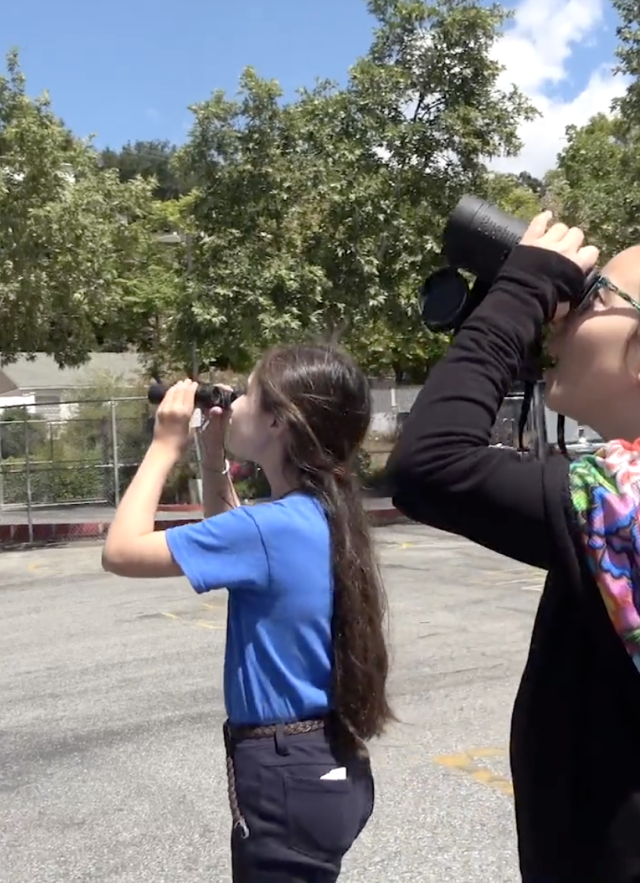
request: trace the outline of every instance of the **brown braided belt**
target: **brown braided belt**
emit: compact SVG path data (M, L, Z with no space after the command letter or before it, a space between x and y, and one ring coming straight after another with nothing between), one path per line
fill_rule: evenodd
M233 824L233 828L239 827L243 840L249 837L250 832L239 806L236 787L234 762L233 757L233 743L247 739L262 739L276 736L277 725L247 726L233 726L227 721L223 728L225 740L227 778L229 802ZM293 722L282 725L282 731L285 736L306 734L324 728L327 723L326 719Z

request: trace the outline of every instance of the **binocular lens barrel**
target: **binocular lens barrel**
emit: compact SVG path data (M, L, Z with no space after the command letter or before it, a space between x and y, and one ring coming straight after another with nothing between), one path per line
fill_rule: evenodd
M443 235L443 250L451 267L463 268L482 280L491 281L512 250L520 241L528 226L526 222L505 213L493 204L473 196L466 195L460 200L449 219Z
M195 396L195 405L202 410L208 410L214 407L219 407L225 410L229 409L234 401L244 393L244 389L239 389L227 390L217 385L199 384ZM158 405L163 399L169 387L163 384L157 383L150 386L148 390L148 400L151 404Z
M424 324L432 331L456 331L482 300L499 270L515 246L519 244L528 227L527 223L500 210L496 205L467 194L461 198L448 220L442 238L442 253L447 265L434 273L424 282L420 292L420 309ZM597 282L598 274L597 268L585 278L585 284L580 296L571 303L571 309L579 309L581 305L589 302L589 296ZM466 280L461 274L461 269L476 277L477 281L485 284L470 290Z

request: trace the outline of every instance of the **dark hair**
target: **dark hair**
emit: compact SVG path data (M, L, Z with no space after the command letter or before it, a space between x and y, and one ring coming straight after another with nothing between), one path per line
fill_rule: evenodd
M334 660L333 671L334 713L350 734L360 740L367 740L382 733L386 723L394 718L387 699L386 686L389 664L384 628L386 597L375 556L354 468L359 448L367 433L371 417L371 396L367 380L353 359L338 347L326 345L297 345L274 348L265 354L254 372L263 407L286 426L288 439L287 460L298 473L301 488L319 499L327 514L332 544L334 591L332 627Z

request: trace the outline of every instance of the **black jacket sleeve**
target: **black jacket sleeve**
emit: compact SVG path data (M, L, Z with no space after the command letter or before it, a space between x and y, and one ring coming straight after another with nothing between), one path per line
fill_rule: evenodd
M501 404L519 372L528 350L541 334L543 324L552 317L559 299L577 295L585 282L579 267L559 254L533 247L517 246L506 261L484 301L465 322L448 349L447 354L432 371L414 406L387 466L395 506L414 520L460 535L503 554L547 570L554 556L551 528L545 512L545 486L549 487L549 471L558 472L557 480L566 485L569 465L563 457L553 457L544 463L522 459L516 451L489 447L492 430Z

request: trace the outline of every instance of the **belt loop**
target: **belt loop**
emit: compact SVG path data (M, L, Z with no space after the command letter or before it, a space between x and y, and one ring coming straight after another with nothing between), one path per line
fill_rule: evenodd
M274 736L276 752L282 756L287 756L290 752L286 743L285 726L281 723L277 725L276 723Z

